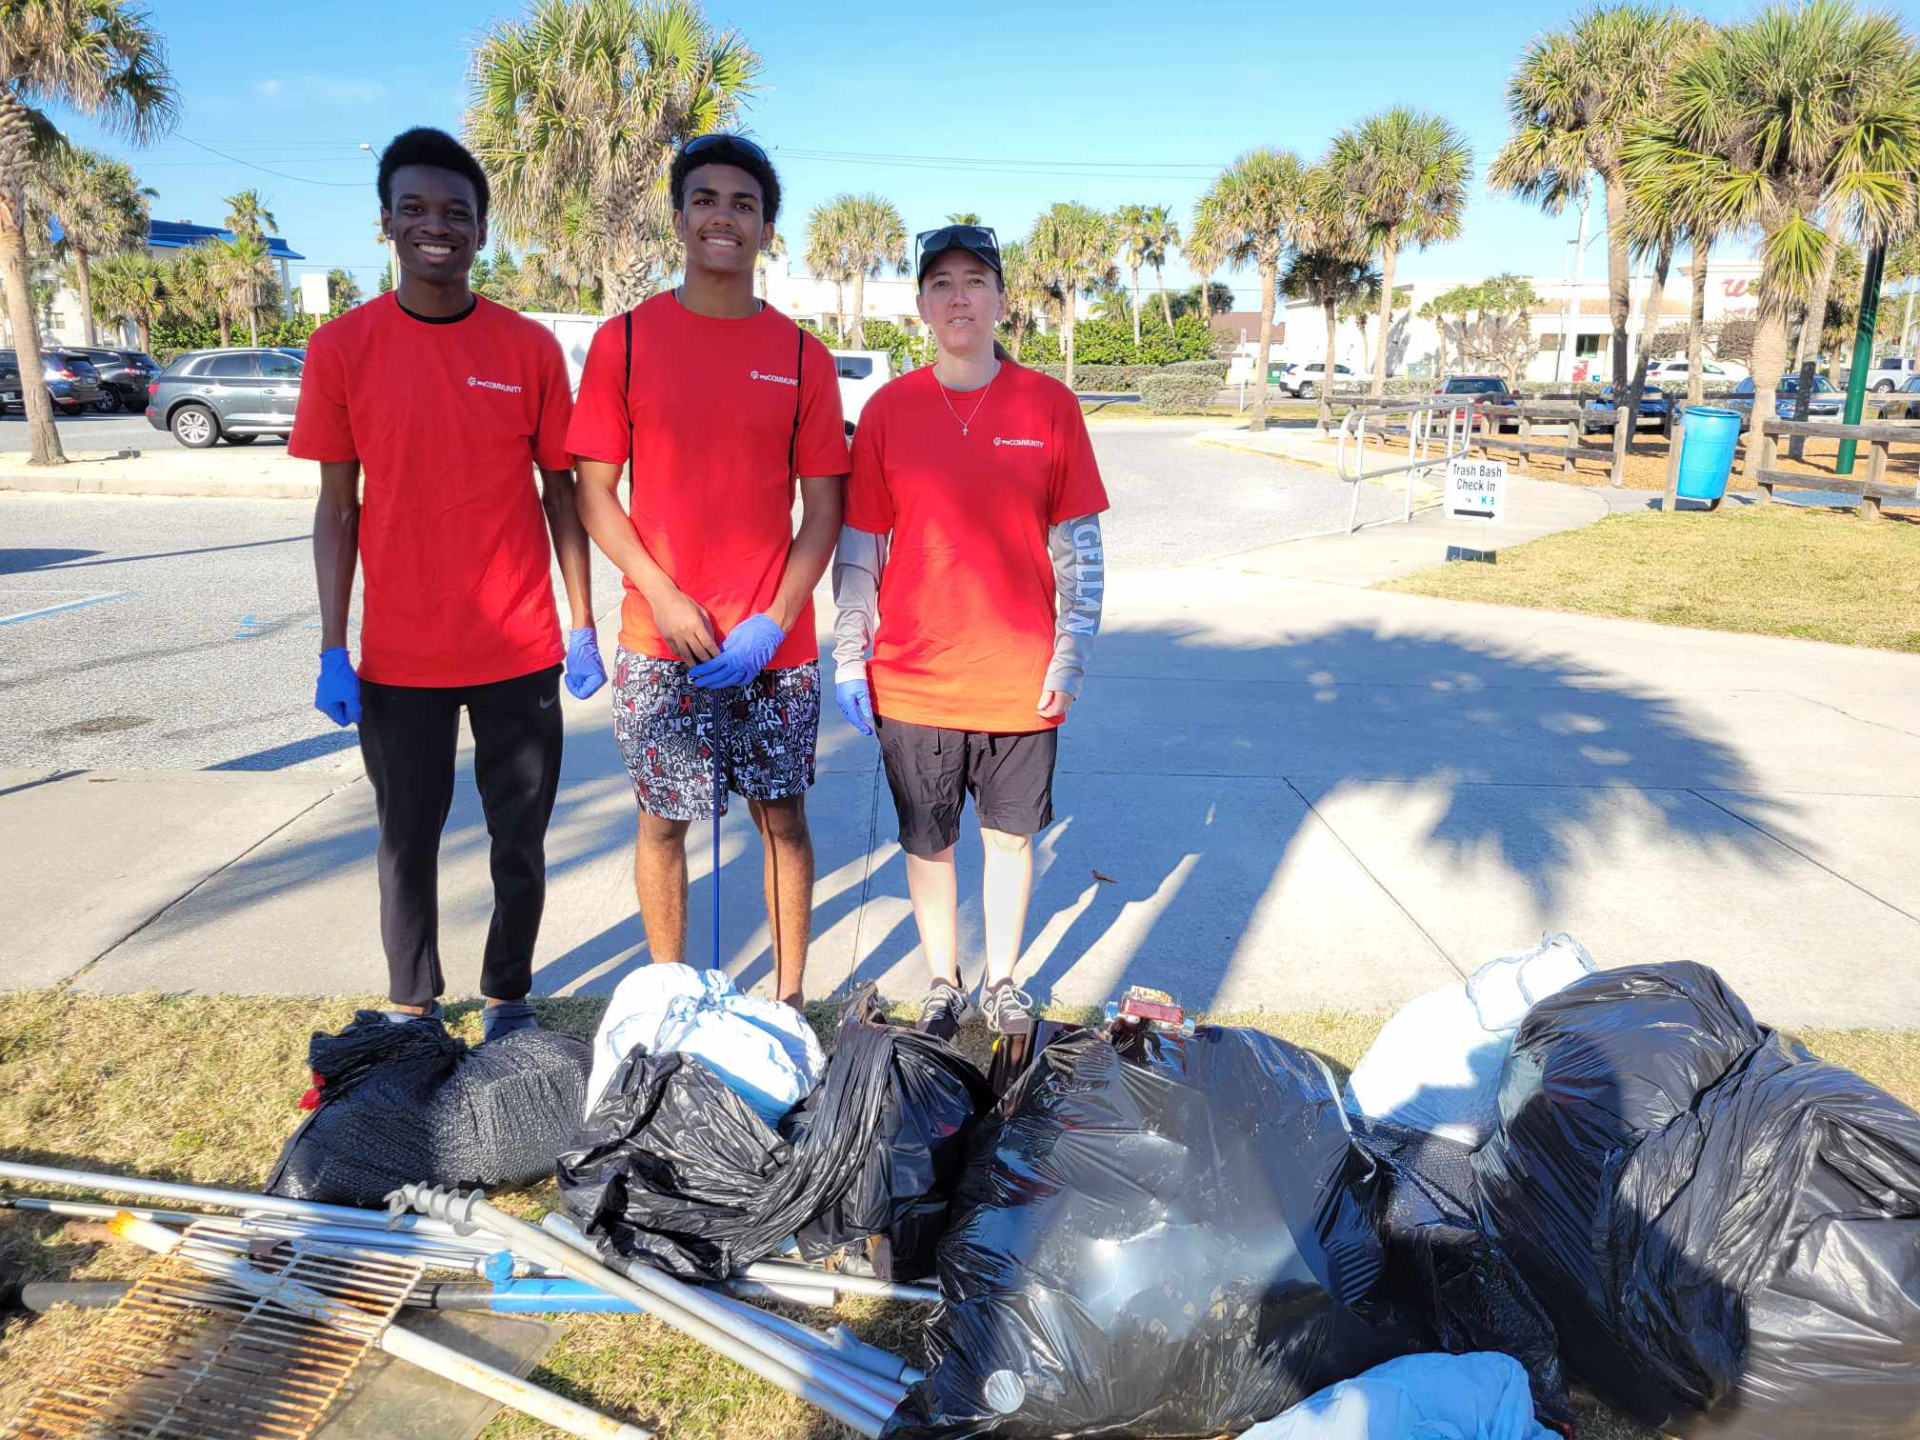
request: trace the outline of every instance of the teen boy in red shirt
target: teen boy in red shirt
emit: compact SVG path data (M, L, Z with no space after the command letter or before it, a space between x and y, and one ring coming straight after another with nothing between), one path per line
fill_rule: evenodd
M718 134L696 138L675 158L669 180L675 232L686 248L684 282L602 326L589 352L567 441L578 462L580 516L596 544L622 571L626 585L614 689L614 725L639 804L634 883L653 962L670 964L686 957L687 835L692 821L725 812L728 789L744 795L762 839L765 892L779 998L799 1007L811 917L814 860L803 800L812 779L821 694L811 592L824 571L840 524L847 453L835 365L824 345L754 297L754 258L773 237L781 187L764 150L744 137ZM621 507L617 485L631 457L630 509ZM804 509L797 535L790 521L796 475ZM715 794L714 746L724 772Z
M550 331L470 292L468 271L485 244L489 186L477 161L445 132L420 127L396 137L379 158L380 221L395 245L402 276L395 291L349 310L311 336L289 453L321 463L322 490L313 532L323 645L315 705L338 725L356 723L378 814L381 923L395 1021L438 1016L445 983L436 931L439 839L453 799L460 710L465 707L474 739L474 776L489 830L495 903L481 971L486 1039L535 1023L528 996L545 892L544 839L556 793L563 742L557 689L564 655L569 690L584 698L606 680L594 636L586 539L576 514L565 434L571 402L563 355ZM356 563L365 571L359 670L345 648ZM573 630L563 649L550 576L549 531L567 593Z
M918 236L918 309L938 342L936 362L890 382L866 403L855 439L843 534L835 562L837 703L856 730L878 735L899 821L911 901L933 982L921 1008L924 1028L950 1036L975 1008L959 985L954 851L965 801L971 795L982 834L986 975L981 1005L990 1028L1015 1035L1031 1029L1032 1001L1014 982L1033 876L1031 837L1050 823L1057 734L1077 696L1101 615L1104 571L1099 514L1109 505L1078 402L1066 386L1006 358L993 339L1007 304L998 241L986 226L953 225Z

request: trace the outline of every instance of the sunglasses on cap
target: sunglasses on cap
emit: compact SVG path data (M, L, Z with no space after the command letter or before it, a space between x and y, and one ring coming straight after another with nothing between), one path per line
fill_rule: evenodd
M1004 273L996 233L991 227L967 224L955 224L920 233L916 238L916 247L919 257L916 269L918 279L924 279L927 269L937 257L951 249L964 249L989 265L997 275Z
M737 149L765 164L772 164L763 148L753 141L743 136L727 133L711 133L697 137L686 144L681 151L682 156L694 155L706 149L722 146Z

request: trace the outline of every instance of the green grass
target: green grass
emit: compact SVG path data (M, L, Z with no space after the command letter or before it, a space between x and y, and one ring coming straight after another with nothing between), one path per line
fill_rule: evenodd
M0 1155L29 1162L141 1174L197 1184L257 1190L299 1116L294 1103L307 1085L304 1056L313 1029L337 1030L365 1000L137 996L101 997L20 991L0 998ZM832 1421L649 1318L573 1316L533 1379L621 1418L655 1428L665 1440L830 1440L848 1434ZM0 1212L0 1273L36 1278L126 1278L144 1257L74 1235L54 1217ZM64 1310L33 1318L12 1317L0 1329L0 1424L22 1402L37 1372L81 1342L101 1312ZM1343 1077L1378 1033L1383 1012L1228 1012L1209 1018L1267 1029L1319 1053ZM1808 1032L1809 1046L1913 1103L1920 1100L1920 1035L1902 1032ZM846 1299L837 1315L874 1344L916 1355L919 1311ZM542 1001L543 1024L585 1037L592 1036L605 1002L600 1000ZM1647 1433L1588 1403L1581 1408L1581 1434L1604 1440L1645 1440ZM518 1415L502 1414L485 1433L494 1440L556 1434ZM551 1185L501 1201L531 1217L555 1203ZM454 1032L478 1040L478 1009L458 1004L449 1013ZM818 1004L808 1012L817 1029L829 1036L837 1016ZM962 1046L984 1062L987 1037L970 1030ZM1091 1021L1091 1010L1055 1008L1053 1018Z
M1877 522L1843 511L1760 504L1732 511L1626 514L1500 551L1495 564L1455 563L1381 583L1380 589L1432 596L1920 653L1920 521L1892 516Z

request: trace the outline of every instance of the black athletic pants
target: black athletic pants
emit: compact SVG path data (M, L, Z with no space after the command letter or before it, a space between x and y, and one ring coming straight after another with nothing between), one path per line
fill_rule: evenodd
M425 688L362 682L361 750L376 799L379 828L378 862L382 939L389 967L391 1000L396 1004L428 1005L446 989L438 945L437 877L440 839L453 800L460 708L466 707L474 740L475 779L490 838L495 903L480 976L480 993L489 998L520 1001L531 989L532 959L545 903L544 841L558 786L562 747L562 718L558 700L559 666L511 679L467 687Z

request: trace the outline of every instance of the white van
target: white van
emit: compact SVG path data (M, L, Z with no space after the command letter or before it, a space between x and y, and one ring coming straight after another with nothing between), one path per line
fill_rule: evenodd
M851 435L868 398L892 378L890 354L885 351L861 350L832 350L840 388L847 434Z
M593 337L604 322L603 317L555 312L521 312L524 317L540 324L556 335L565 356L571 390L577 395L580 379Z

